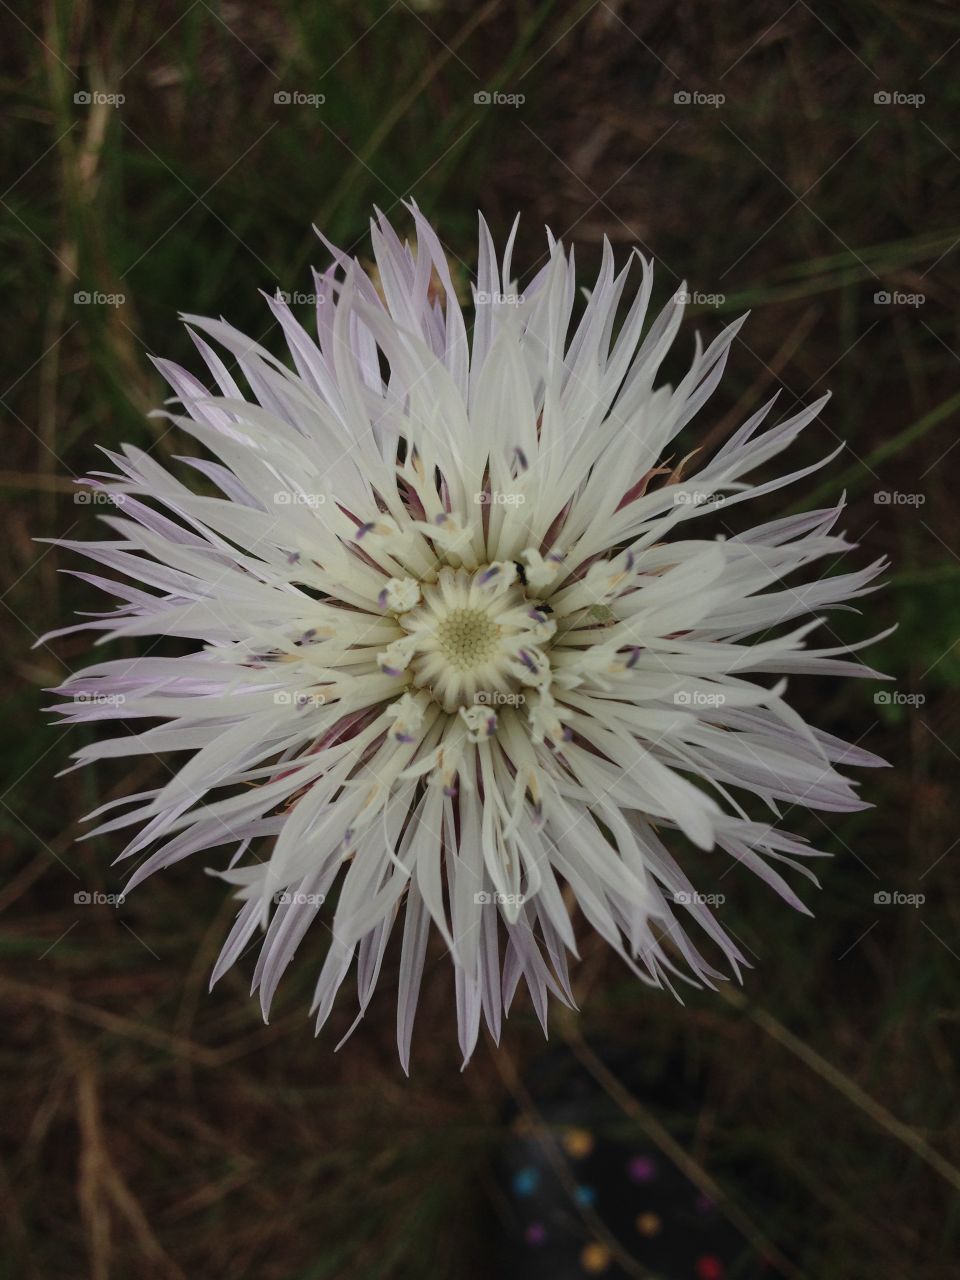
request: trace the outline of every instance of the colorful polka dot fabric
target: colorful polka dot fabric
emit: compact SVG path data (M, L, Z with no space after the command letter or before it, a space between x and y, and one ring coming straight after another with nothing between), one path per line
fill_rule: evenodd
M542 1133L521 1117L512 1121L498 1170L498 1184L506 1194L498 1197L504 1227L498 1276L571 1280L594 1276L617 1280L629 1274L620 1263L624 1255L638 1263L653 1280L773 1280L773 1273L756 1255L713 1202L656 1148L624 1136L630 1127L580 1075L572 1088L535 1103L553 1143L552 1158L545 1148Z

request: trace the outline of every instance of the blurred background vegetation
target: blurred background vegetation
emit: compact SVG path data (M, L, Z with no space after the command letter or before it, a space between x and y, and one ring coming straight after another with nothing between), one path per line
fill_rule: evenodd
M220 1277L263 1280L494 1275L495 1157L510 1107L537 1123L525 1083L543 1045L528 1004L515 1008L499 1053L483 1043L462 1075L453 1032L452 980L439 946L427 969L409 1082L397 1066L389 974L360 1030L337 1056L332 1049L354 1015L347 995L317 1043L306 1014L323 938L309 939L281 987L269 1027L246 996L247 961L208 997L205 983L233 909L196 859L169 870L116 909L74 905L76 891L120 891L111 839L76 844L77 818L105 798L151 786L159 765L139 759L53 780L82 739L49 728L43 691L86 660L84 636L30 648L37 636L101 602L60 569L84 567L34 538L97 536L96 509L75 502L72 479L100 466L97 446L133 440L169 462L185 444L144 416L166 393L147 356L160 353L200 370L176 311L220 315L280 349L259 289L305 290L326 256L310 224L365 257L367 219L374 203L406 225L401 199L414 195L437 225L466 291L479 206L501 243L518 210L520 281L543 258L543 223L576 244L586 283L606 235L622 257L634 243L656 258L661 302L685 279L699 298L676 359L687 360L695 326L711 338L726 318L753 309L700 428L715 443L778 385L780 414L829 387L836 395L793 455L797 467L847 443L828 471L768 501L758 517L849 495L844 527L862 544L846 565L890 555L889 587L831 625L848 639L900 625L870 656L893 682L793 681L792 700L819 724L889 758L894 769L862 779L873 810L835 820L794 811L787 823L836 856L821 866L822 892L803 889L816 919L792 913L748 874L695 858L700 889L728 895L721 915L755 963L740 992L691 994L684 1007L636 982L588 935L575 987L584 1013L550 1028L622 1110L626 1132L672 1138L767 1243L773 1276L939 1280L955 1275L960 1149L956 1118L960 947L956 806L960 648L957 478L960 11L947 3L735 4L439 0L110 4L51 0L3 12L4 176L0 221L3 293L4 706L0 887L3 1277ZM591 1045L625 1054L651 1083L680 1062L695 1086L654 1107L607 1075ZM925 895L921 906L876 903L876 893ZM523 103L474 101L498 91Z

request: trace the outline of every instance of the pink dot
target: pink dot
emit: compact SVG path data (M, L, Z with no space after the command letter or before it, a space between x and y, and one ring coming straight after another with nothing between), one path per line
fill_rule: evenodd
M654 1180L657 1175L657 1169L656 1162L648 1156L635 1156L628 1162L628 1174L631 1179L638 1182L648 1182Z
M534 1222L527 1227L525 1233L525 1240L528 1245L536 1246L544 1243L548 1234L543 1224L539 1222Z
M698 1280L722 1280L726 1273L723 1263L713 1255L703 1255L695 1263Z

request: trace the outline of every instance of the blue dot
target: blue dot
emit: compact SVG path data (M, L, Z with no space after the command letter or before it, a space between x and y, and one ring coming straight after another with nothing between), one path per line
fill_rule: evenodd
M582 1185L575 1188L575 1200L580 1206L590 1207L596 1202L597 1196L596 1190L593 1187Z
M512 1187L516 1196L529 1196L536 1190L540 1181L540 1173L534 1166L528 1166L521 1169L514 1174L512 1181Z

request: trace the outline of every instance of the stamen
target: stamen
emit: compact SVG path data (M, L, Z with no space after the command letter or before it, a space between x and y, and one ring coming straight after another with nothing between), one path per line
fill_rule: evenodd
M478 743L495 735L497 728L497 714L484 706L473 705L460 708L460 714L468 729L468 737L471 742Z
M379 594L378 599L380 607L396 613L405 613L415 608L421 598L421 588L419 583L411 578L398 579L395 578L388 580Z

